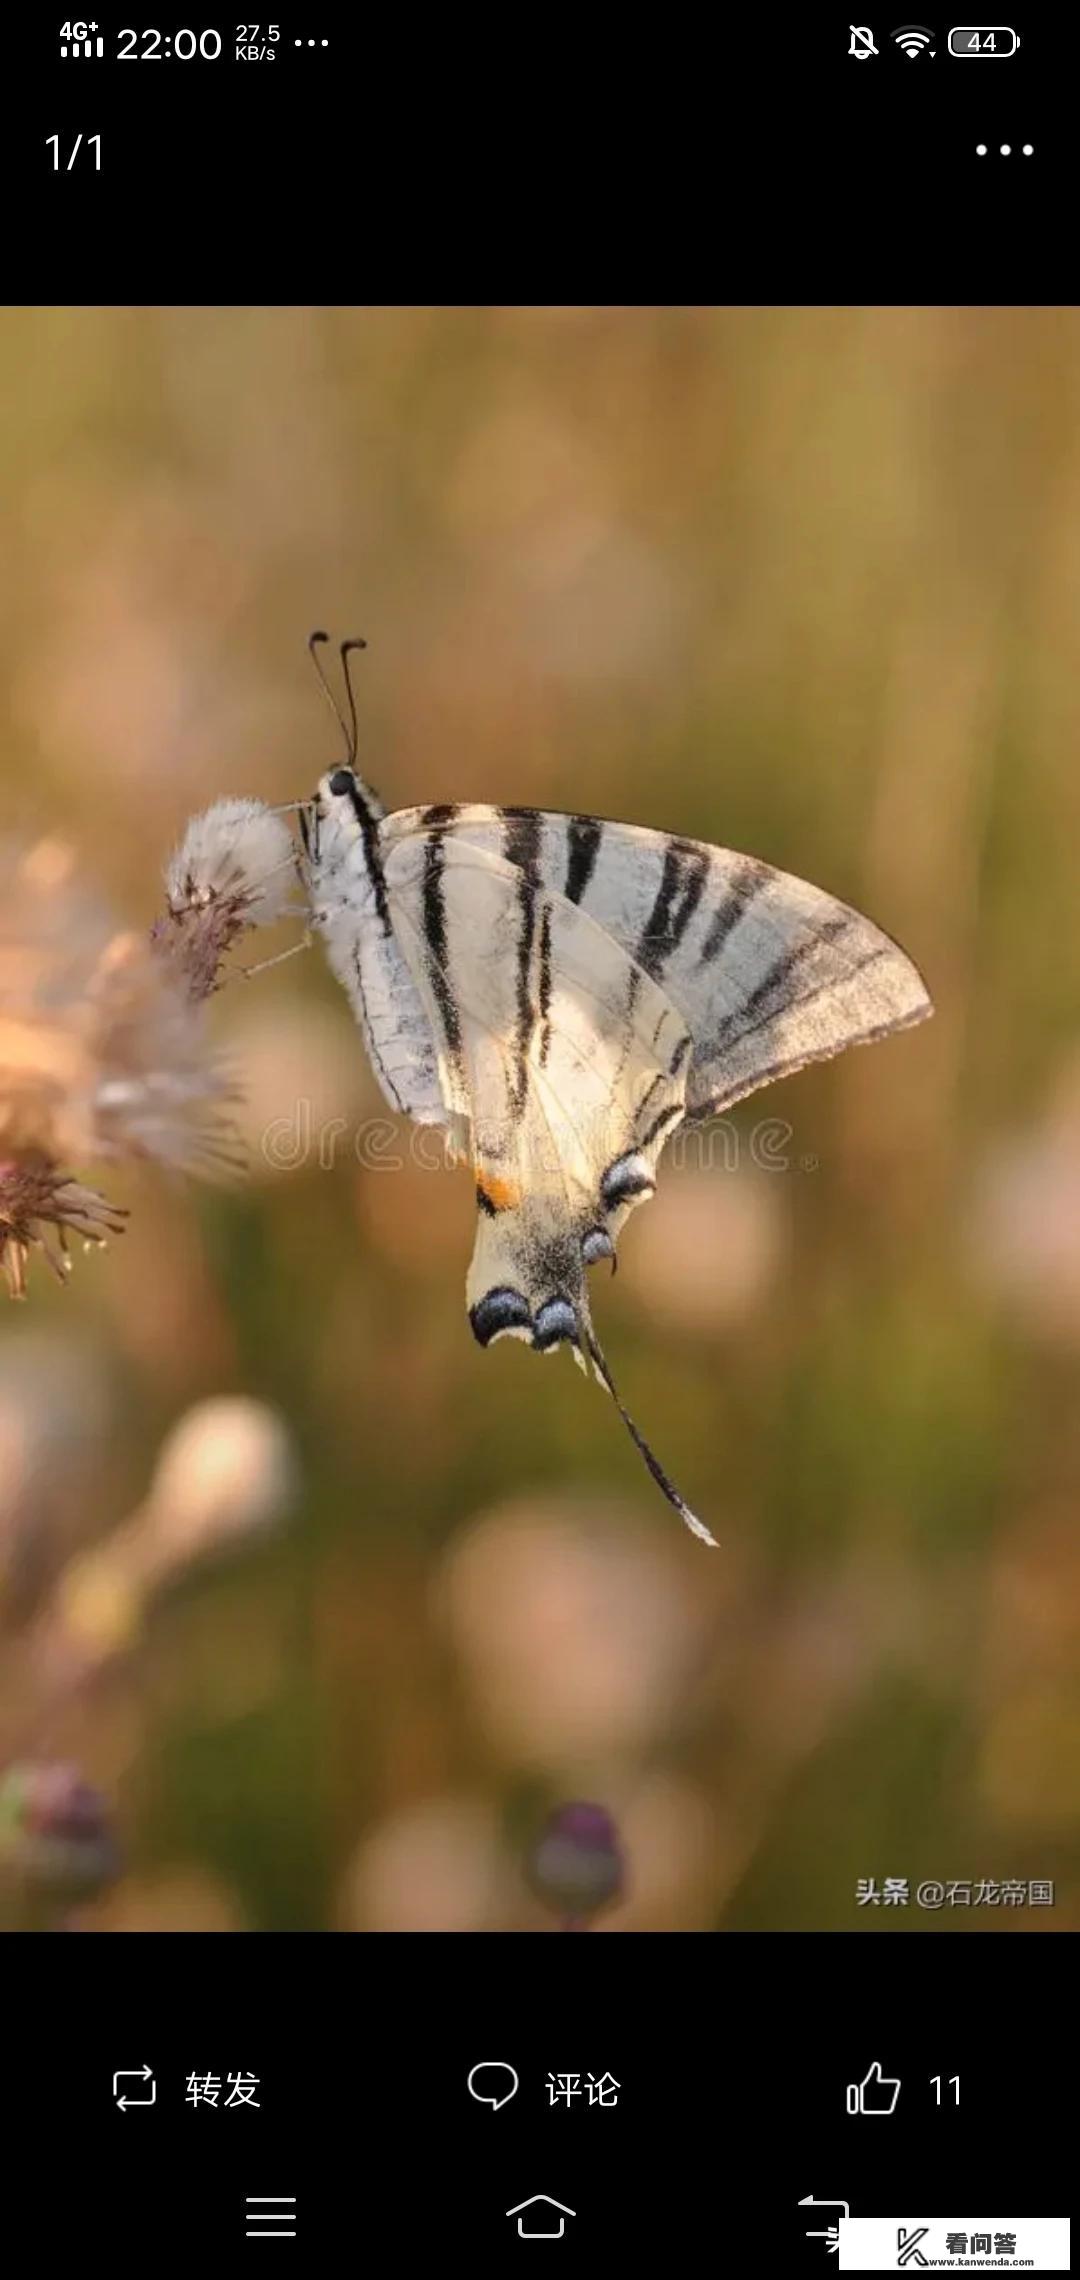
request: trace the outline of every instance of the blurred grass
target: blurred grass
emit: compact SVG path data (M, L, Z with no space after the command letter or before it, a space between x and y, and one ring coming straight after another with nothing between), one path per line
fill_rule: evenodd
M708 1273L735 1277L722 1319L650 1313L648 1274L627 1271L596 1299L625 1397L722 1543L712 1559L681 1539L600 1399L567 1366L474 1349L462 1307L471 1213L468 1182L438 1171L362 1169L349 1148L218 1194L132 1180L130 1232L59 1294L37 1281L32 1320L92 1351L110 1393L103 1472L79 1526L102 1533L141 1495L162 1432L200 1395L244 1389L284 1412L299 1442L306 1490L290 1537L200 1579L161 1615L140 1667L50 1735L117 1795L130 1869L100 1921L172 1920L147 1894L174 1876L184 1919L278 1928L366 1920L364 1860L378 1856L383 1893L396 1829L437 1924L447 1827L409 1819L440 1797L491 1810L454 1823L456 1853L490 1842L513 1869L546 1802L592 1787L671 1852L663 1884L629 1843L631 1893L615 1924L1079 1926L1075 1684L1080 1578L1045 1515L1080 1505L1076 1367L1080 1296L1057 1286L1080 1220L1080 1168L1046 1197L1044 1293L1020 1306L978 1216L980 1188L1002 1148L1032 1149L1077 1064L1080 681L1080 316L1074 310L872 309L9 310L0 315L8 383L0 439L10 538L1 569L4 815L19 832L63 831L134 923L155 914L160 863L191 809L225 790L289 800L308 792L335 746L302 650L311 625L362 632L361 763L391 805L455 797L590 808L744 847L859 902L917 957L939 1006L933 1025L772 1090L740 1110L734 1209L755 1179L790 1237L760 1289L711 1258ZM482 1509L618 1498L610 1589L645 1590L618 1558L624 1535L670 1575L675 1624L705 1609L684 1691L647 1742L581 1735L541 1777L507 1746L441 1598ZM289 1116L313 1088L350 1123L381 1112L346 1006L315 953L226 992L214 1019L240 1066L256 1025L282 1024L266 1114ZM857 1875L1057 1876L1055 1911L856 1911ZM758 1114L790 1121L789 1169L755 1174L744 1156ZM1029 1543L1035 1578L1003 1651L995 1595ZM551 1669L568 1653L568 1610L548 1581ZM250 1703L212 1678L248 1656L261 1676ZM617 1659L601 1597L579 1634ZM493 1920L534 1921L512 1877ZM0 1367L26 1316L0 1319Z

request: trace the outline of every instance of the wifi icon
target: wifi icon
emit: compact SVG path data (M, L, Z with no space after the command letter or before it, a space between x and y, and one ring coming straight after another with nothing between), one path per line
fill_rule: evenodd
M923 27L908 26L897 29L891 35L892 39L911 60L916 60L919 55L930 48L933 35L930 31Z

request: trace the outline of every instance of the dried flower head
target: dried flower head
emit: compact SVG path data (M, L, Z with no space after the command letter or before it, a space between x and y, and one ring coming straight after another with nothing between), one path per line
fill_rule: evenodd
M75 1234L87 1245L103 1245L110 1234L122 1233L127 1211L111 1204L100 1193L59 1173L45 1158L32 1156L0 1160L0 1264L11 1298L24 1298L26 1290L26 1270L31 1250L38 1248L59 1280L64 1281L71 1265L67 1237Z
M166 970L139 935L117 931L106 912L74 882L71 856L47 842L22 859L0 847L0 1152L17 1154L36 1149L52 1160L148 1159L183 1168L202 1156L233 1090L207 1049L203 1027Z
M78 883L70 850L45 841L26 854L0 846L0 1262L12 1293L22 1295L29 1250L39 1247L62 1274L68 1233L97 1244L121 1228L124 1214L71 1176L68 1166L89 1160L149 1160L186 1170L208 1170L236 1160L226 1111L234 1088L209 1053L196 1011L145 939L116 931L106 911Z
M37 1149L53 1158L63 1157L85 1138L85 1104L90 1078L86 1041L88 976L93 973L112 932L102 911L75 883L73 853L55 842L43 842L25 854L0 844L0 1148L5 1154ZM79 1134L71 1132L71 1101L78 1101Z
M96 1071L91 1100L92 1126L84 1153L109 1158L152 1161L177 1170L206 1172L236 1164L237 1152L229 1109L236 1096L236 1085L218 1057L210 1051L199 1014L142 936L115 935L102 958L88 994Z
M173 963L193 1000L202 1000L217 987L222 959L236 939L249 928L272 925L288 913L297 875L297 849L281 816L256 799L232 797L220 800L191 820L165 871L168 910L155 924L150 936L155 948Z

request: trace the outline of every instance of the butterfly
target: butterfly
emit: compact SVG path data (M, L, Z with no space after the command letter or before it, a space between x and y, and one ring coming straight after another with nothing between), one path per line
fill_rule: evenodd
M715 1540L684 1500L622 1403L592 1323L587 1269L610 1260L629 1214L654 1194L661 1151L679 1125L718 1115L756 1088L842 1050L913 1025L933 1011L926 987L911 959L870 921L819 888L748 856L639 826L523 807L443 803L389 812L357 769L357 718L348 657L359 641L341 645L349 721L338 709L318 660L321 632L308 646L346 741L347 762L324 774L300 821L312 922L356 1014L377 1081L392 1108L422 1124L445 1126L451 1156L472 1166L479 1218L465 1295L473 1334L484 1348L510 1336L548 1354L564 1343L607 1389L655 1481L696 1536Z

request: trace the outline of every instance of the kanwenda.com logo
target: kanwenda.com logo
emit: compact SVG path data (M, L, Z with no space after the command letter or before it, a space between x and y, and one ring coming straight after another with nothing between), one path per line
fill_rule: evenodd
M928 2269L961 2273L1031 2270L1070 2271L1070 2223L1067 2218L975 2219L856 2218L845 2216L836 2227L839 2271L899 2271L914 2274Z

